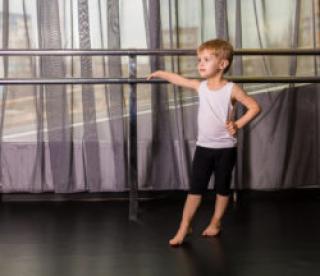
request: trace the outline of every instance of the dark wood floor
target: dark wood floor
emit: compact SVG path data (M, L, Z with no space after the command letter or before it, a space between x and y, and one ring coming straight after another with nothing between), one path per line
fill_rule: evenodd
M271 276L320 275L320 196L268 197L243 198L238 205L230 205L224 221L224 230L218 238L205 239L199 235L210 218L212 202L206 200L197 214L194 224L194 232L181 248L170 248L167 244L168 238L175 232L183 202L179 199L164 199L141 202L139 222L128 222L127 202L1 202L0 207L0 276L56 276L137 275L141 276L198 275L216 275Z

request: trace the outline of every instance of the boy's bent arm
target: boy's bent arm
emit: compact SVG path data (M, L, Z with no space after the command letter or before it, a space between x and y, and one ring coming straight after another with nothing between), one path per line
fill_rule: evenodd
M154 77L160 78L166 80L171 83L175 85L193 89L195 91L197 91L199 87L200 83L198 80L185 78L175 73L164 71L155 71L147 77L148 80Z
M232 94L232 98L237 101L244 105L247 109L246 113L238 119L235 123L237 127L238 128L242 128L248 123L255 117L256 117L261 110L261 109L258 103L252 97L248 96L242 88L235 84L233 88Z

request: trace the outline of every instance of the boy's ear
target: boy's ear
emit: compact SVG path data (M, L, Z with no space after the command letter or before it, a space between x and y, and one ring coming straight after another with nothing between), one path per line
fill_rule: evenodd
M227 68L228 64L229 66L229 61L227 59L223 59L222 61L221 59L220 68L220 69L225 70L223 69Z

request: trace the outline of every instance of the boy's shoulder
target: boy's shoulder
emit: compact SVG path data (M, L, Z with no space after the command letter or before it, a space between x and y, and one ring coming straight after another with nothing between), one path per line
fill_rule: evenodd
M240 99L244 98L249 97L244 89L239 85L235 83L234 84L232 88L232 94L231 94L233 99L237 101Z
M232 90L237 92L238 91L244 92L243 88L239 85L233 82L230 82L233 84L232 89Z

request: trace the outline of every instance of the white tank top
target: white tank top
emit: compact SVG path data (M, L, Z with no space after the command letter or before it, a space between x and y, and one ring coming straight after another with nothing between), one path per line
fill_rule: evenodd
M233 112L233 107L231 101L231 95L234 82L227 82L221 89L211 90L208 88L207 81L201 81L198 91L199 95L198 124L198 132L197 145L209 148L226 148L235 147L237 142L236 138L229 134L226 128L226 121L231 119Z

